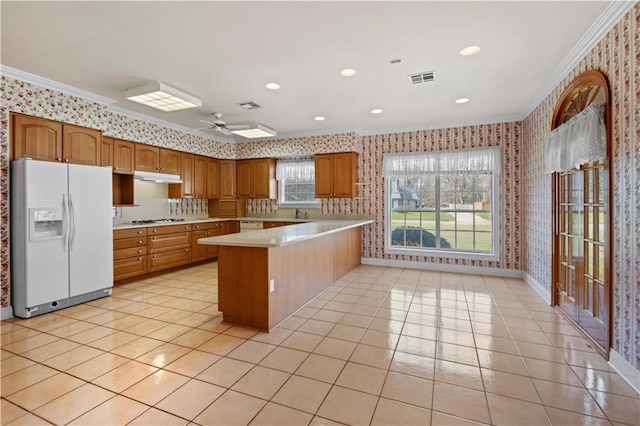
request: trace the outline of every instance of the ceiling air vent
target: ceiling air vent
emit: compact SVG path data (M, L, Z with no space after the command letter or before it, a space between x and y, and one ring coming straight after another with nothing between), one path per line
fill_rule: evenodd
M252 101L246 101L248 102L243 102L239 104L242 107L249 110L262 108L262 106Z
M412 85L416 85L431 82L434 80L434 72L436 71L427 71L429 72L425 72L414 74L408 76L410 84Z

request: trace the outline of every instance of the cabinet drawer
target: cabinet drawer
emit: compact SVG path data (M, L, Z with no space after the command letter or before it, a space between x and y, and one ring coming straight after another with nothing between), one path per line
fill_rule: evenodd
M147 228L128 228L130 229L113 230L113 240L139 237L146 237L147 233Z
M114 261L114 279L115 281L136 276L141 275L147 272L147 256L138 256Z
M134 257L145 256L147 253L147 249L146 245L141 247L135 247L122 249L114 250L113 257L114 260L125 259L125 258Z
M191 263L191 251L189 247L184 249L174 250L148 255L148 271L153 272L186 264Z
M185 231L191 231L192 229L191 224L185 225L175 225L163 226L149 227L147 235L151 236L152 235L159 235L175 233Z
M140 237L138 238L130 238L114 240L113 245L114 250L117 250L129 248L147 246L147 237Z
M151 235L147 237L148 253L155 253L163 251L172 250L183 248L191 248L191 232L182 232L180 233L162 235Z
M221 229L221 222L210 222L206 223L192 224L192 229L193 231L202 230Z

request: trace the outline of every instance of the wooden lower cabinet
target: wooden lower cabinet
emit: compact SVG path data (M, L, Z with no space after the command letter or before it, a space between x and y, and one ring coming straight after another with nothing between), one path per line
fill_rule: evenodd
M212 223L197 224L193 226L192 239L192 262L200 261L217 257L218 253L218 246L207 245L199 244L197 239L223 235L223 225L219 222L214 222Z
M114 230L113 236L114 238L113 244L114 250L113 256L114 260L114 281L130 278L147 273L147 228L130 228L132 229Z
M218 246L198 244L197 239L221 235L226 233L239 232L239 221L224 221L222 222L208 222L192 224L157 226L114 230L114 282L189 264L218 257Z
M148 255L148 272L154 272L191 263L191 247L174 250L166 251Z
M276 221L278 222L270 221L264 221L263 224L263 229L273 228L278 227L293 225L298 224L303 222L282 222Z
M137 257L133 257L116 260L114 260L114 281L116 281L134 277L147 273L147 256L139 256Z

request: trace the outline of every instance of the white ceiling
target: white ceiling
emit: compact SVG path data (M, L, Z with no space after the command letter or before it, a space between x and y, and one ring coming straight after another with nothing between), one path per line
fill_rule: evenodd
M531 101L543 90L549 78L610 3L594 1L470 2L268 2L0 2L2 23L1 64L117 100L116 106L191 128L203 127L199 119L210 119L212 112L222 112L227 123L257 121L278 130L278 137L357 131L367 133L427 128L522 119ZM128 101L122 96L125 90L157 79L202 98L202 108L166 113ZM435 82L411 87L406 75L435 69ZM464 58L457 52L472 44L481 46L479 55ZM253 100L264 108L245 111L237 103ZM355 68L358 73L354 78L341 77L342 68ZM264 88L267 82L277 82L283 87L276 92ZM455 98L470 97L469 104L456 105ZM369 114L372 107L385 110L381 115ZM313 120L316 114L326 116L324 123ZM402 59L401 64L391 65L391 59Z

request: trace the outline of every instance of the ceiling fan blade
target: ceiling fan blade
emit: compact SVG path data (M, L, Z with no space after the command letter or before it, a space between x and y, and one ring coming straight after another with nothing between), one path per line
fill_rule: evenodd
M226 128L219 127L221 128L216 128L223 134L228 136L233 134L232 133L232 132Z
M212 126L217 126L217 124L213 122L206 120L198 120L201 122L206 123Z

